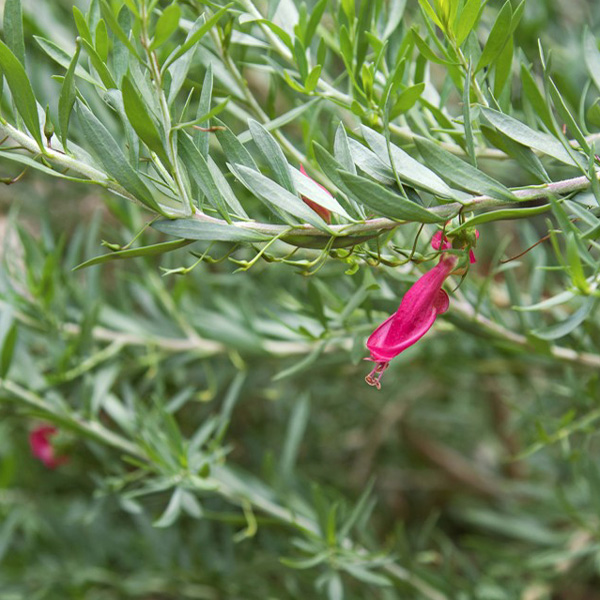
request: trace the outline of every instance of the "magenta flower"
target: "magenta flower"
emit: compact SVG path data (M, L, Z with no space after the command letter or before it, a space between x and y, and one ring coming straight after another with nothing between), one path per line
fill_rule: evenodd
M331 222L331 214L329 210L316 202L310 199L303 195L301 195L302 200L313 210L326 222L329 223ZM305 176L313 181L314 181L306 172L303 166L304 165L300 165L300 172ZM314 182L329 195L331 196L331 193L323 186L317 182Z
M29 441L32 454L42 462L48 469L53 469L67 462L69 457L63 456L57 456L55 449L52 445L49 438L57 434L58 432L57 428L47 424L36 427L29 435Z
M381 377L392 359L423 337L432 326L438 315L445 312L449 305L449 298L447 294L442 288L444 282L454 269L458 261L458 257L454 255L442 255L438 264L419 278L405 294L397 311L382 323L371 335L367 341L367 346L371 355L369 360L375 361L375 366L366 378L366 382L380 390L381 384Z

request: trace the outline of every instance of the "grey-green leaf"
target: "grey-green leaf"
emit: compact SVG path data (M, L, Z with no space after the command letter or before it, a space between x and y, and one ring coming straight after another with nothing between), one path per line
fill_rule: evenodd
M68 130L70 118L76 97L76 90L74 82L75 74L80 51L80 46L78 43L76 49L64 79L58 105L58 109L60 136L64 151L67 152L67 146Z
M203 82L200 98L197 109L196 117L199 118L208 113L211 105L213 84L213 74L212 65L210 62L207 67ZM208 158L210 136L210 132L197 131L194 135L194 141L204 158ZM205 126L208 128L210 126L210 122L206 122Z
M234 165L228 164L228 166L237 178L254 194L268 206L277 208L315 226L328 232L328 228L323 220L298 197L287 190L274 181L263 175L259 172L241 165Z
M321 188L318 183L308 176L296 169L291 168L291 172L296 188L301 195L306 197L332 212L350 219L350 217L347 213L334 197L328 192Z
M207 162L193 142L187 134L183 133L179 136L179 145L181 152L181 156L189 174L193 179L211 204L227 222L231 222L231 220L226 204L217 184L213 178Z
M217 127L216 136L228 161L232 164L243 165L258 172L258 168L250 153L228 127L218 119L214 119L215 123Z
M572 332L584 322L596 306L599 301L595 298L587 298L583 305L576 311L567 318L545 328L533 331L535 336L545 340L554 340L566 336Z
M274 178L279 184L290 192L295 194L296 190L293 182L288 163L279 145L274 138L261 124L251 118L248 123L250 132L259 152L273 173Z
M3 22L3 32L6 43L23 66L25 66L25 47L23 29L23 20L21 0L6 0L4 5Z
M4 378L7 374L11 364L17 339L17 330L12 309L4 310L0 314L0 378Z
M563 163L573 166L577 166L573 159L558 140L551 135L533 130L523 123L510 116L486 107L481 107L481 111L488 121L497 129L503 133L508 137L528 147L548 155Z
M171 64L197 44L206 33L216 24L232 5L231 2L220 9L206 21L203 25L196 29L192 35L187 38L185 42L172 53L163 65L162 69L166 70L170 64Z
M587 29L584 31L583 52L585 63L588 71L598 91L600 91L600 54L595 36Z
M396 220L411 221L422 223L436 223L444 221L446 217L441 217L380 185L367 179L340 171L340 176L344 183L365 206L379 214Z
M104 167L109 175L121 185L138 200L155 211L163 213L149 189L127 161L119 145L105 127L85 105L78 103L78 109L82 133L92 150Z
M187 239L182 239L155 244L146 246L111 252L103 255L97 256L82 263L76 266L73 271L117 260L149 256L161 255L186 246L194 241Z
M441 197L455 199L455 195L446 183L433 172L397 146L390 144L391 160L393 160L398 175L405 181ZM388 153L386 137L363 125L362 131L366 141L381 160L390 165L390 157Z
M9 86L17 109L30 133L34 138L43 152L44 149L41 132L37 105L34 93L26 72L23 66L19 60L6 44L0 41L0 65Z
M53 60L66 69L68 68L72 59L71 55L51 41L35 35L34 38L43 51ZM102 84L92 76L80 65L78 65L75 72L76 76L98 87L102 87Z
M216 241L233 242L255 242L268 241L270 237L248 229L239 226L200 221L192 219L178 219L174 220L163 220L153 223L152 227L166 234L179 237L188 240Z
M488 195L495 198L513 201L518 200L506 187L481 171L442 148L437 144L423 138L416 138L415 143L426 164L439 175L464 190Z
M122 85L123 104L128 120L142 141L154 152L158 155L166 166L170 165L170 161L165 149L163 141L156 124L148 112L145 104L140 97L130 79L129 76L124 76Z
M491 30L475 70L476 73L493 62L500 53L511 34L510 29L512 17L512 8L510 0L507 0L498 14L495 22Z
M163 12L157 22L154 37L150 47L151 50L159 47L166 42L177 29L178 27L181 16L181 10L178 4L170 4Z

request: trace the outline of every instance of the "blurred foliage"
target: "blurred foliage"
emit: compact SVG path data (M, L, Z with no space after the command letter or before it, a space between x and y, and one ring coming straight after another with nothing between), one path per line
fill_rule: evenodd
M202 240L160 256L146 256L73 270L99 254L101 239L120 248L135 238L140 247L169 239L146 225L146 213L129 202L85 185L48 179L28 171L20 181L1 190L0 360L0 600L135 599L371 598L413 600L593 600L600 597L600 488L598 422L600 332L596 315L597 249L593 235L580 244L585 231L596 229L593 193L586 191L526 220L495 220L479 225L478 261L452 296L452 307L427 338L393 361L380 393L365 386L364 340L383 315L392 312L418 269L409 264L388 268L378 257L398 265L415 243L415 257L427 256L434 225L407 224L353 251L297 251L294 269L278 261L290 248L279 241L246 272L237 269L255 257L257 248ZM538 37L552 58L551 74L574 107L588 78L582 58L582 30L599 24L600 12L595 2L554 3L528 1L514 41L530 62L538 63ZM26 32L72 44L71 2L36 2L24 3ZM52 472L33 459L27 445L28 430L47 420L61 428L53 442L70 463ZM329 149L339 120L308 112L286 131L295 148L308 148L314 139ZM57 89L48 74L54 68L36 44L27 42L28 69L39 97L57 100ZM531 182L515 160L479 160L506 186ZM278 80L264 100L271 119L295 92ZM243 102L230 101L226 123L236 130L245 128L246 115ZM491 1L482 16L489 29L502 3ZM553 182L563 176L565 167L545 163ZM21 170L5 160L1 176L15 177ZM416 1L405 7L411 22L421 19ZM452 93L448 106L460 115L462 102ZM550 238L515 260L506 262L549 234ZM233 50L236 65L245 61L245 49ZM185 85L193 85L206 74L200 68ZM539 311L512 310L547 302ZM344 63L335 59L331 68L343 73ZM515 74L514 106L521 102Z

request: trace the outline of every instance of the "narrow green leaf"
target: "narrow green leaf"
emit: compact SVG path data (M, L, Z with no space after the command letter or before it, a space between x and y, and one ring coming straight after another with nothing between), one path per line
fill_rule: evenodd
M476 73L493 62L501 52L508 39L511 34L510 29L512 18L512 8L510 0L506 0L503 6L499 12L494 23L474 72Z
M279 461L279 471L280 477L284 482L289 483L294 480L294 471L301 444L308 425L310 413L310 401L307 393L297 401L289 418L284 440L285 440L281 453Z
M547 104L545 97L539 89L532 74L525 64L521 64L521 83L524 93L537 115L543 122L550 131L552 131L554 127L552 118L550 114L550 110Z
M3 19L3 33L6 44L11 50L20 63L25 67L25 47L23 29L23 20L21 0L5 0Z
M187 169L188 173L211 204L227 222L232 222L224 199L220 191L218 186L213 178L207 162L193 142L191 138L185 133L179 134L179 145L182 159Z
M349 144L346 131L341 121L336 130L334 142L334 156L335 158L345 170L353 174L356 174L356 170Z
M375 481L373 477L367 484L351 513L340 529L339 534L341 539L346 538L351 532L353 527L367 516L368 516L369 508L373 506L371 502L370 502L373 491Z
M208 63L203 82L200 99L197 107L196 120L209 113L212 99L213 79L212 63ZM197 147L204 158L208 157L209 150L210 132L204 132L197 130L193 136L194 142ZM206 128L210 127L210 121L207 120L205 126Z
M268 206L275 207L316 227L325 231L329 231L324 221L298 197L294 194L274 181L266 177L259 172L241 165L234 165L228 164L228 166L234 174L248 189Z
M74 80L81 46L77 44L76 49L64 79L59 99L58 109L60 136L64 151L67 152L67 143L70 118L76 97L76 90Z
M72 59L72 56L54 43L49 40L35 35L34 38L38 44L47 55L65 69L68 69ZM102 87L102 84L80 65L76 67L75 75L80 78L98 87Z
M436 173L454 185L471 192L488 195L495 198L513 201L519 201L506 187L478 169L467 163L451 153L445 150L435 143L425 139L417 138L415 144L426 164Z
M109 5L107 0L100 0L100 7L102 15L104 19L114 34L119 40L130 52L135 57L139 58L139 53L130 40L128 36L120 25L118 20Z
M572 135L579 143L584 152L588 155L593 153L591 148L579 126L575 120L571 112L568 108L563 98L555 84L551 78L548 78L548 84L549 92L557 112Z
M379 158L378 154L353 138L348 138L347 140L351 153L354 164L365 173L383 185L391 186L396 184L394 173L389 164L389 159L387 156L387 147L384 155L388 163L383 162L383 160Z
M362 177L343 172L339 172L340 177L345 184L366 207L381 215L392 219L424 223L436 223L447 220L441 217L395 193L377 183L368 180Z
M600 52L598 49L597 41L594 35L586 28L584 31L583 52L584 59L588 72L594 83L598 91L600 91Z
M154 152L158 155L165 166L170 166L170 161L164 146L164 143L157 126L148 112L145 104L139 96L135 87L132 83L129 76L126 75L123 79L122 86L123 101L125 112L130 123L142 141Z
M167 506L160 518L153 522L153 526L159 528L167 528L177 521L181 512L183 494L184 490L181 488L175 488L175 489Z
M463 99L463 117L465 136L465 140L468 154L472 164L476 167L477 165L477 158L475 148L475 144L472 125L471 108L471 102L470 98L471 94L471 86L472 66L469 61L463 87L462 101Z
M586 279L578 249L578 245L576 241L574 233L570 233L567 238L567 258L569 265L569 269L573 285L584 294L589 294L590 288Z
M303 45L308 48L309 48L318 26L327 7L329 0L319 0L315 6L311 10L310 17L304 32Z
M440 19L433 9L428 0L418 0L421 7L423 11L431 20L436 25L444 32L445 29Z
M93 67L97 72L102 82L107 89L116 88L118 87L112 76L106 64L102 60L96 51L94 47L83 38L81 38L81 42L89 57Z
M576 295L572 290L567 290L552 297L535 304L527 306L512 306L513 310L524 312L532 312L544 310L566 303L576 297Z
M500 96L507 82L510 78L512 71L512 65L514 50L514 44L511 36L495 62L494 85L494 94L497 98Z
M305 81L305 88L308 93L313 92L316 88L318 84L321 73L322 67L321 65L317 65L312 68Z
M318 97L293 108L274 119L261 124L268 131L276 131L285 125L294 121L301 115L312 108L322 100ZM253 138L249 130L237 135L238 140L243 144L248 142Z
M354 578L364 583L378 587L388 587L392 585L392 583L389 578L365 567L348 562L342 565L342 568ZM419 0L425 2L428 0Z
M183 239L181 240L175 240L142 247L132 248L116 251L95 257L84 262L76 266L73 270L75 271L97 265L102 264L116 260L120 260L140 257L161 255L181 248L193 243L193 240Z
M272 379L274 381L279 381L305 371L311 367L321 356L326 345L325 340L315 346L312 351L303 358L293 364L289 367L277 373Z
M414 106L421 96L425 87L425 83L421 81L421 83L408 87L400 93L396 101L390 111L389 117L391 121Z
M284 29L268 19L257 19L254 21L258 24L264 25L270 29L284 44L288 49L292 54L294 50L292 39L288 33Z
M228 225L224 224L200 221L192 219L178 219L174 220L163 220L153 223L152 227L163 233L188 240L235 242L258 242L271 240L269 236L247 229L242 226Z
M47 175L73 182L90 184L88 183L92 182L88 179L75 177L67 175L57 170L52 169L44 164L36 161L29 155L18 154L13 151L0 151L0 158L15 162L21 164L26 165Z
M567 318L545 328L536 330L533 332L535 336L545 340L555 340L563 337L571 333L581 325L590 315L597 305L598 301L596 298L590 297L584 303L581 307Z
M228 127L219 119L215 119L215 123L218 128L216 131L216 136L228 161L233 164L243 165L251 169L258 171L257 165L249 152Z
M481 0L467 0L467 1L459 15L455 25L455 34L457 43L460 47L467 38L469 34L475 27L481 13Z
M215 182L220 192L228 206L231 208L234 214L244 219L248 219L248 215L244 210L237 197L234 193L228 181L225 177L220 168L210 155L209 155L207 160L210 171Z
M433 172L397 146L390 144L391 160L393 160L398 175L405 181L441 197L454 199L455 195L446 183ZM374 152L382 159L389 163L390 158L388 155L387 143L384 136L365 126L361 126L361 130L365 139Z
M414 26L411 30L412 35L416 45L419 51L428 61L440 64L448 65L455 64L446 58L442 58L438 56L420 36L417 29Z
M299 194L306 197L332 212L350 219L348 214L331 194L321 188L318 183L302 173L297 169L290 167L290 172L296 188Z
M497 129L503 133L508 137L528 147L550 156L561 162L573 166L578 166L573 159L558 140L549 134L535 131L516 119L510 116L486 107L481 107L481 111L489 122Z
M77 30L78 30L79 36L85 40L91 45L93 44L93 40L89 26L86 18L82 12L78 7L74 5L72 9L75 22Z
M526 208L520 208L504 209L483 213L465 221L463 224L453 229L451 233L454 234L460 231L486 223L515 219L528 218L539 215L551 209L551 204Z
M98 54L103 63L106 64L108 60L109 50L109 42L108 31L106 26L106 22L102 19L100 19L97 25L95 32L95 47Z
M17 339L17 329L12 311L10 310L3 310L0 314L0 379L5 378L11 366Z
M11 92L17 109L30 133L36 141L43 153L44 149L40 127L40 123L35 96L26 72L22 64L9 48L0 40L0 68L3 72Z
M127 161L119 145L104 126L90 110L80 102L78 108L82 133L92 151L97 157L105 168L109 176L113 178L138 200L156 212L163 213L153 197L152 193Z
M516 163L540 181L549 183L551 180L542 163L536 154L529 148L511 139L501 132L484 124L480 124L480 130L483 135L493 146L501 150L514 159Z
M251 118L248 123L250 132L257 148L259 152L273 173L274 179L283 187L295 195L296 190L291 175L288 163L279 145L274 138L261 124Z
M181 10L178 4L170 4L163 12L157 22L154 37L150 45L150 49L153 50L159 47L163 44L174 34L178 27L181 16Z
M169 56L163 65L162 70L166 70L170 64L171 64L181 56L187 52L199 42L205 34L213 28L233 4L234 3L229 3L221 8L213 15L200 27L177 49Z

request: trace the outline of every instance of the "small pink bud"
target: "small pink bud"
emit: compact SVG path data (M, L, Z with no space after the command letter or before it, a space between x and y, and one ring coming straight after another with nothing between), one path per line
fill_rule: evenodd
M330 223L331 221L331 215L330 211L316 202L310 199L303 195L301 195L302 200L324 220L325 222ZM306 172L303 166L304 165L300 165L300 172L305 176L313 181L314 181ZM323 186L316 181L317 185L329 195L332 196L330 192Z
M53 469L67 462L69 457L63 456L56 456L55 448L53 447L49 438L57 434L58 432L57 428L51 425L45 425L37 426L29 435L29 441L32 454L42 462L48 469Z

